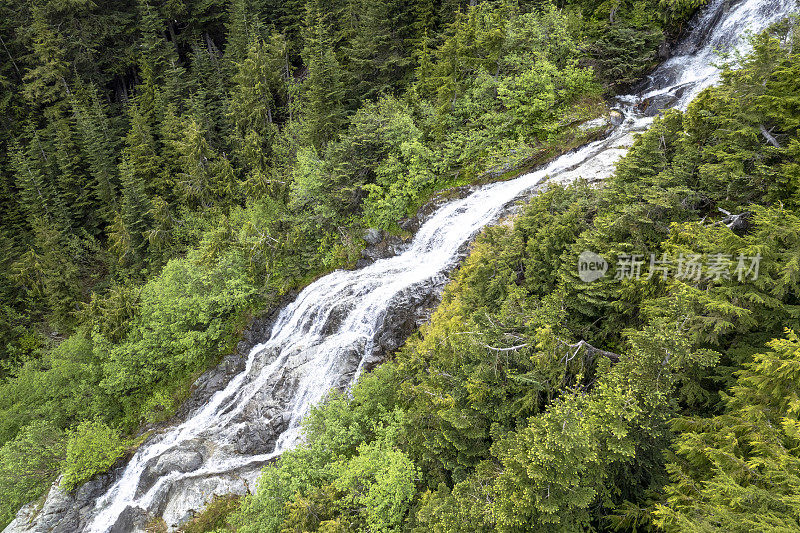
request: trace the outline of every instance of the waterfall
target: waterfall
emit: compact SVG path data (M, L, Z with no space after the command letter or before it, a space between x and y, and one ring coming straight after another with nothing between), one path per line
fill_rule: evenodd
M212 495L251 490L263 464L298 442L301 418L334 387L347 386L361 370L365 359L373 353L388 313L418 296L441 291L449 273L463 256L467 244L487 225L497 221L514 202L532 193L545 182L568 183L578 178L600 180L612 174L615 162L627 152L637 133L647 128L656 109L668 107L684 108L699 91L718 80L715 51L747 46L745 28L756 33L796 9L795 0L714 0L695 20L676 54L657 69L636 93L618 99L624 120L605 138L560 157L542 168L513 180L483 186L467 197L444 204L424 223L403 253L354 271L336 271L311 284L279 314L268 339L251 350L244 369L181 424L149 439L133 456L119 477L96 501L82 525L84 531L104 533L114 528L125 531L121 517L137 508L162 516L171 526L186 518L192 510L201 509ZM641 113L641 101L649 102L649 108Z

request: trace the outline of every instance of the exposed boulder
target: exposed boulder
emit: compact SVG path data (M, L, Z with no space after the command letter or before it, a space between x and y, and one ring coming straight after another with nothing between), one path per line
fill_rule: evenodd
M37 501L28 504L21 509L14 520L4 529L2 533L72 533L82 530L86 523L89 513L93 509L96 499L106 491L113 481L113 474L104 474L94 478L73 491L67 491L60 484L60 479L55 482L43 502Z
M129 506L122 512L116 522L109 531L109 533L123 533L142 532L146 531L146 527L151 517L146 511L140 508Z
M369 245L372 246L376 245L381 242L383 238L382 231L374 228L370 228L365 231L364 238L365 242Z

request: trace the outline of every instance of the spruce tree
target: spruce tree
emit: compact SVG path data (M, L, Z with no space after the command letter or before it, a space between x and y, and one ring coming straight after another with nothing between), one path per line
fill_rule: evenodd
M305 137L319 150L335 137L336 133L345 120L345 97L344 74L334 52L331 31L330 15L324 11L319 0L308 3L305 30L306 37L303 57L308 67L308 75L303 84L303 120Z
M284 112L281 108L288 105L288 93L286 85L285 63L288 45L280 34L272 34L269 44L257 39L250 43L246 57L238 66L231 98L230 117L235 129L235 152L240 162L244 164L250 180L268 185L263 189L276 191L275 187L269 186L272 161L271 154L273 142L278 129L276 122Z
M348 93L348 103L354 108L359 107L362 102L373 99L380 94L389 93L406 81L411 61L409 45L414 35L409 31L412 14L407 3L402 1L376 2L368 0L351 0L348 5L348 17L351 27L351 35L343 50L346 61Z
M123 151L123 157L127 162L130 172L136 173L137 179L151 196L155 194L165 195L170 193L174 184L171 177L163 175L162 170L163 161L160 155L158 146L150 125L137 102L129 106L127 113L130 121L130 128L125 139L125 147Z
M113 221L113 213L118 209L117 196L118 177L117 172L117 161L115 133L112 129L106 111L99 98L96 91L90 90L90 103L73 101L73 111L76 121L76 127L80 135L81 148L88 162L88 168L93 180L92 187L93 188L96 214L106 226Z
M28 128L32 138L26 147L22 147L19 142L14 142L11 147L11 166L14 172L17 187L21 194L19 204L29 223L29 227L33 228L34 222L41 219L65 232L69 225L69 220L64 210L64 204L60 201L58 189L51 175L50 163L40 133Z
M64 44L58 35L51 26L41 6L35 3L32 8L32 23L34 67L27 71L23 77L24 82L23 93L35 106L41 106L50 107L58 104L58 108L69 93L68 81L69 71L68 63L64 53Z
M229 151L229 142L232 127L229 116L231 80L230 73L225 64L218 56L210 53L204 47L194 46L191 58L191 93L185 113L189 113L200 122L211 144L216 150Z
M724 398L725 412L712 418L682 417L674 421L674 428L678 435L675 444L678 459L669 465L672 482L666 489L667 500L655 510L656 524L665 531L727 531L745 533L749 531L792 531L800 527L800 487L798 443L800 439L800 425L798 421L797 384L800 379L800 340L796 331L786 330L785 337L768 342L768 351L758 355L738 373L736 383Z
M186 122L182 141L178 143L182 172L179 177L184 203L193 208L217 205L223 205L236 194L236 185L231 166L227 160L219 157L209 145L200 124L193 118Z
M164 79L164 73L170 63L173 51L163 36L164 27L156 8L152 6L148 0L138 0L139 27L142 35L140 48L137 60L141 82L136 88L136 100L141 113L152 128L162 114L164 100L161 91Z
M249 0L233 0L230 4L226 26L226 41L224 58L232 70L245 59L248 51L250 41L255 34L253 15L250 10Z
M124 267L140 268L147 258L147 246L146 233L150 228L150 213L152 206L142 174L136 171L134 162L129 156L124 158L120 166L121 186L121 211L115 219L111 233L111 248L116 254L120 265Z
M84 230L91 235L96 234L99 224L93 200L93 188L86 185L89 180L88 171L79 146L76 134L70 120L65 119L56 123L55 156L57 167L57 179L58 199L73 231Z
M176 104L170 104L165 107L164 114L159 125L160 148L159 152L161 164L159 179L160 183L176 184L182 169L180 161L180 144L183 140L185 119L179 113ZM152 193L154 198L158 197L163 199L171 208L174 213L180 206L180 191L173 187L171 188L163 188Z

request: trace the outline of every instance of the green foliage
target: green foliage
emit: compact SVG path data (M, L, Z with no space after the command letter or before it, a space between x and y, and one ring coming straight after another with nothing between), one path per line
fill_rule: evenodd
M633 461L635 455L635 442L630 427L641 413L640 408L631 393L612 383L602 383L591 395L573 394L553 403L544 415L531 420L528 426L498 442L494 451L503 466L503 472L498 477L495 487L497 495L493 505L498 531L581 531L591 523L591 507L600 502L607 501L615 489L608 481L613 463Z
M606 111L600 95L643 76L701 0L429 2L214 0L193 2L11 1L0 4L0 208L0 297L0 524L54 480L68 435L68 457L61 466L71 487L111 464L139 423L164 421L184 397L194 377L232 347L246 320L325 271L356 264L366 226L390 230L440 189L509 175L577 146L597 133L574 127ZM389 365L361 381L350 399L336 397L307 420L308 443L265 471L264 490L244 500L241 525L252 530L488 531L507 526L508 497L537 517L537 501L500 488L503 464L543 468L541 459L523 449L522 439L554 440L560 406L581 403L588 424L600 424L610 412L626 423L613 438L599 429L595 441L566 425L576 470L567 473L580 499L562 498L550 518L597 527L608 513L647 509L663 476L664 412L712 412L735 371L783 327L797 322L797 221L792 211L800 199L797 34L785 23L755 41L754 52L724 72L722 86L705 92L685 114L668 114L643 135L605 191L554 187L524 209L513 224L486 232L449 290L433 322ZM661 253L762 253L763 276L745 283L577 283L573 258L587 247L611 257L634 248ZM621 354L618 365L641 383L613 381L582 341ZM746 233L722 226L717 208L753 213ZM605 404L618 397L637 399L630 413ZM664 366L665 348L677 355Z
M421 199L424 191L435 182L436 157L433 151L426 145L423 132L415 123L410 109L394 98L386 97L373 104L362 107L351 120L350 127L336 146L332 148L333 157L339 164L338 169L341 176L362 175L364 181L351 183L350 187L362 187L368 194L363 205L365 223L387 229L399 219L408 215L411 207L415 207Z
M48 488L48 484L58 472L60 463L64 454L63 433L48 422L38 421L23 428L13 440L6 442L0 449L0 490L4 496L0 507L0 523L6 523L10 521L20 506L40 496Z
M446 290L432 320L388 362L354 386L352 400L335 395L306 420L306 442L265 469L259 491L245 499L235 521L247 531L368 531L398 528L416 532L637 530L796 530L796 383L797 333L769 343L785 326L800 329L800 221L792 208L798 191L792 154L798 132L795 77L797 56L786 43L795 38L783 26L755 39L753 53L724 71L722 85L705 91L686 111L665 113L642 135L602 190L579 183L566 187L553 186L537 195L510 222L485 230ZM388 141L414 131L404 109L387 97L376 102L372 115L354 114L354 127L308 168L309 197L337 179L332 162L337 153L351 154L353 168L391 159L395 145ZM729 275L683 276L643 276L637 279L612 279L621 267L613 258L635 252L662 257L731 258ZM605 279L587 285L577 277L577 256L589 249L612 261ZM491 16L472 13L460 31L482 33ZM738 271L738 259L759 256L759 273ZM365 175L363 187L374 194L381 175ZM730 225L725 213L744 213L745 225ZM379 476L394 479L390 496L381 491ZM493 58L470 57L477 71ZM570 63L569 51L558 68L564 73Z
M244 498L241 509L232 521L242 532L294 530L299 527L309 531L322 530L340 519L347 523L367 525L380 531L394 531L400 524L415 494L415 483L418 475L414 463L398 447L402 438L402 414L393 409L393 397L388 397L379 380L391 378L391 374L379 373L384 378L371 376L360 382L351 401L335 393L321 406L314 408L303 422L307 443L284 454L276 465L264 469L257 492Z
M4 496L0 505L0 523L6 523L13 519L17 508L44 493L58 472L61 460L64 454L63 433L48 422L38 421L27 426L18 433L14 439L7 442L0 448L0 490Z
M213 531L225 531L230 515L237 509L240 502L240 497L232 495L230 496L214 497L201 513L182 526L179 530L184 533L201 533Z
M231 118L235 128L238 154L250 172L251 190L261 194L270 193L275 194L284 189L272 179L272 171L270 163L270 153L277 130L276 122L278 118L279 109L287 104L288 96L287 83L291 74L288 69L287 44L281 35L273 34L269 42L257 40L249 45L246 57L238 64L232 92L231 109Z
M303 85L303 121L306 138L311 145L319 150L335 137L345 120L345 110L344 106L345 90L342 69L335 55L331 36L332 26L329 13L326 13L320 2L314 1L307 4L305 47L303 51L303 57L308 67L308 77Z
M18 431L34 421L45 420L64 430L83 418L93 416L101 406L102 396L97 394L97 384L100 378L100 369L93 355L91 341L82 335L78 334L65 340L42 360L31 359L0 385L0 411L2 415L0 426L0 442L11 440Z
M412 460L403 452L396 449L396 438L391 433L394 428L390 427L386 434L379 436L375 442L359 446L356 455L348 460L333 463L330 468L334 477L333 486L345 496L338 503L351 511L357 510L367 530L383 532L400 531L405 517L416 494L415 481L418 477L419 473Z
M65 454L61 482L63 486L69 490L75 488L91 478L96 474L104 472L114 464L126 451L130 443L121 438L119 431L112 428L102 422L85 420L68 433L65 449Z
M629 26L609 25L603 35L593 45L591 49L592 54L597 58L598 68L607 78L619 84L626 85L632 84L644 73L654 67L657 62L658 47L664 39L663 33L657 29L639 29Z
M347 15L351 21L345 32L352 37L344 48L345 65L348 75L348 100L358 106L383 94L391 94L408 83L411 63L410 41L413 31L410 4L396 0L377 2L365 0L356 0L347 3Z
M584 32L587 38L582 47L595 65L600 78L614 86L621 88L630 85L655 66L658 61L666 58L663 47L668 40L672 40L695 11L705 4L708 0L648 0L639 2L617 1L575 0L568 3L580 10L585 19Z
M232 337L256 293L245 277L242 265L235 256L221 257L210 269L199 264L197 254L186 259L176 259L169 262L159 276L153 279L142 288L138 310L124 339L118 344L112 344L99 332L94 332L95 349L103 360L103 379L101 386L108 394L118 397L129 415L139 415L137 406L143 397L154 392L156 388L173 386L164 376L186 376L202 368L230 348Z
M796 385L800 376L800 339L795 331L787 330L784 337L767 343L771 351L757 355L736 376L736 383L723 398L724 413L711 418L684 417L674 420L673 427L678 436L675 445L677 457L669 466L672 482L666 489L666 502L655 509L656 523L666 531L790 531L800 527L797 503L800 480L797 475L798 423Z
M225 200L236 195L237 189L231 165L226 158L218 156L209 145L199 124L194 120L189 120L182 134L183 140L177 142L177 148L180 164L183 171L178 177L186 205L193 208L210 206L225 203Z

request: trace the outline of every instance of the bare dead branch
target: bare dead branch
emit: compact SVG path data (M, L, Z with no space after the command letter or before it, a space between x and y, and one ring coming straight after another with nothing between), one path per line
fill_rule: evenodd
M762 134L769 144L777 148L781 148L781 146L774 136L771 135L770 130L769 132L762 123L759 127Z

